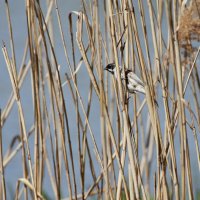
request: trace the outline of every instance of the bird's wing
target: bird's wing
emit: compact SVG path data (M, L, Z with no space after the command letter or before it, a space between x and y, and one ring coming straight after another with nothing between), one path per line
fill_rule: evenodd
M127 70L127 71L126 75L129 82L130 83L134 84L135 85L140 85L144 87L144 83L140 80L136 74L130 70Z

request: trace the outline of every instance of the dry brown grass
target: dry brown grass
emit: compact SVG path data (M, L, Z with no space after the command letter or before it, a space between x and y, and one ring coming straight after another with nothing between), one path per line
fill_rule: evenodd
M140 1L119 1L115 0L101 1L81 1L81 11L71 11L63 20L58 0L49 0L46 6L47 12L43 11L38 1L26 0L26 18L27 24L23 24L27 29L27 40L21 66L17 66L15 44L9 2L5 0L5 5L10 43L3 44L2 50L12 87L12 91L7 104L0 113L0 170L1 174L0 185L0 193L1 199L7 199L8 195L5 170L8 165L13 165L14 158L20 153L21 157L19 166L23 171L16 183L12 184L17 188L14 192L15 199L44 199L45 180L50 183L49 190L52 199L86 199L90 197L105 199L195 199L196 190L194 176L199 177L200 167L199 139L200 125L200 87L199 68L200 0L190 1L186 8L178 1ZM134 70L145 83L146 96L134 95L127 101L128 95L119 74L119 65ZM18 110L19 134L10 141L10 147L5 149L2 134L7 134L3 128L12 114L12 109L16 102ZM30 106L34 109L34 119L31 127L27 127L26 111L22 102L26 97L21 94L22 84L30 72L31 91L33 102ZM118 71L118 76L117 80L103 70L106 64L115 61ZM30 137L34 137L34 146L31 151ZM59 59L61 52L65 59L64 65ZM69 23L69 29L65 30L62 23ZM56 14L52 23L51 14L54 10ZM55 35L54 22L59 28ZM56 50L56 41L62 45ZM87 80L89 84L84 86L82 80ZM158 100L159 108L155 104L154 98ZM199 169L193 169L193 161ZM67 191L67 195L63 196L62 191ZM73 107L75 112L68 111Z

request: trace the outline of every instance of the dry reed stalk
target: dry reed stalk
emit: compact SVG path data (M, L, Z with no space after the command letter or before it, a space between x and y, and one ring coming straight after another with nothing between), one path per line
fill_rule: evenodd
M108 170L107 165L108 161L107 154L108 154L107 149L107 143L106 138L107 140L105 129L105 123L104 104L105 100L104 85L104 78L102 68L102 57L100 35L100 28L99 23L100 25L98 7L99 7L98 2L97 0L94 3L95 22L96 26L95 28L96 30L95 40L96 42L97 60L96 64L97 66L97 70L99 75L100 89L100 115L101 133L102 142L103 158L103 164L104 170L105 176L104 174L105 182L105 199L114 199L112 192L112 191L110 188L110 183L108 175Z
M94 172L93 174L93 163L92 163L90 151L88 147L88 143L86 138L84 137L82 144L83 146L83 151L81 151L81 138L80 127L81 127L84 134L82 135L85 135L85 131L87 126L86 124L84 128L82 123L80 115L79 110L78 96L76 92L74 95L72 87L69 81L68 81L70 90L73 98L73 101L75 105L76 113L76 121L78 129L78 143L79 161L80 168L81 180L82 196L84 196L85 181L85 177L84 173L85 169L85 149L86 151L85 145L87 148L88 154L91 162L90 167L91 165L92 171L93 179L96 180L96 176ZM76 68L76 62L75 55L73 34L72 25L72 14L70 13L68 17L69 18L70 34L72 49L73 62L74 70L74 71L78 70ZM88 101L87 117L88 117L90 112L90 107L92 98L92 88L91 86L89 95L90 97ZM77 78L75 73L74 80L74 81L77 86ZM79 63L81 68L82 61L82 58L81 58ZM66 72L67 80L70 80L67 74ZM91 83L89 84L92 86Z
M15 95L15 99L18 105L18 109L20 118L20 123L22 127L22 141L25 139L27 155L28 156L29 172L30 170L31 180L33 184L34 192L35 199L37 197L34 185L33 175L32 168L31 157L29 145L27 135L24 116L22 105L21 103L19 91L17 79L17 75L15 66L13 66L12 61L11 59L10 61L5 45L2 50L3 50L4 58L6 62L8 71L10 76L11 81L13 89ZM23 156L25 156L24 154Z
M3 164L4 168L8 165L11 160L12 162L12 160L21 149L23 144L25 141L22 141L22 143L20 139L20 142L15 149L12 150L13 146L12 148L13 144L13 141L12 141L9 149L5 154L5 156ZM28 139L33 132L34 130L34 127L30 127L32 128L28 131ZM15 138L12 139L15 140Z
M0 171L2 175L1 185L1 189L0 189L2 194L1 198L5 200L6 198L6 190L5 179L5 175L3 163L3 151L2 136L2 122L0 121L0 164L1 162L0 167ZM1 108L0 110L0 118L1 120Z

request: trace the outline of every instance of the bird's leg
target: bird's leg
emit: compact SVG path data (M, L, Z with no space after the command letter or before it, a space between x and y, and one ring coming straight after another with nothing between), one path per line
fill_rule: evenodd
M131 98L128 93L128 98L126 95L125 98L125 104L128 105L129 99ZM126 99L126 97L127 97L127 98Z
M154 99L154 102L157 107L158 109L159 107L158 103L156 99Z

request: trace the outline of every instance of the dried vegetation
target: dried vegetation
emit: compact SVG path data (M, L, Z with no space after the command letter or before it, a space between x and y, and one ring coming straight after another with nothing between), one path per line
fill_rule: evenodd
M40 3L44 6L44 2L33 0L25 0L25 6L26 24L20 24L27 28L27 35L23 58L19 67L16 61L17 51L15 44L12 20L15 16L10 12L9 1L4 2L7 15L7 28L11 43L3 43L2 52L5 62L1 62L1 67L6 67L10 78L8 82L13 87L6 106L2 108L0 128L0 167L1 177L0 181L1 199L6 199L10 197L7 180L6 168L10 166L23 169L17 181L13 181L15 199L45 199L48 195L52 199L86 199L90 197L103 199L197 199L198 182L193 177L200 177L200 156L199 152L200 124L200 84L199 69L200 1L152 0L145 1L117 0L92 1L80 0L81 11L73 11L61 15L60 0L47 0L46 12L42 9ZM117 81L102 69L110 62L115 62L118 70L119 64L135 71L145 84L146 95L133 95L129 99L119 75ZM19 125L17 129L18 134L11 139L9 148L5 149L2 135L10 134L8 129L3 129L14 113L11 109L17 105ZM31 84L32 101L29 106L34 109L32 126L28 127L27 111L23 104L27 97L21 94L23 82L26 78ZM20 154L20 160L17 165L12 161ZM69 30L63 28L64 22L69 24ZM64 64L59 57L61 53L65 59ZM158 100L159 107L155 106L154 98ZM83 84L86 79L89 84ZM54 28L55 23L59 30Z

